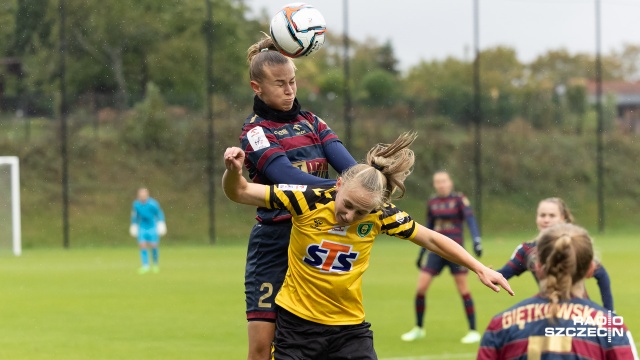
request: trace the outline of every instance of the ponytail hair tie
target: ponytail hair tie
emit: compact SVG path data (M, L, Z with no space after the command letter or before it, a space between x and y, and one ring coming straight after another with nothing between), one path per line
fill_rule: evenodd
M372 163L371 166L375 169L381 172L382 172L383 168L383 167L378 165L374 163Z
M270 50L267 48L263 48L259 51L262 52Z

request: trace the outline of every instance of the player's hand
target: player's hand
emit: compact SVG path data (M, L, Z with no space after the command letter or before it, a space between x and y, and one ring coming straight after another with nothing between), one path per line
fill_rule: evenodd
M479 238L476 240L474 240L474 244L473 246L474 252L477 258L480 258L482 254L482 246L480 241Z
M226 169L230 171L241 172L244 162L245 155L243 150L237 147L230 147L225 150L224 156L224 160Z
M479 279L482 283L496 292L500 292L500 287L504 288L509 294L513 296L515 294L511 288L508 282L503 275L494 270L490 269L484 265L482 270L477 272Z
M138 225L136 224L131 224L129 230L130 235L135 238L139 237L138 236Z
M162 236L166 235L167 231L166 223L163 221L158 221L156 225L156 229L158 233L158 235Z

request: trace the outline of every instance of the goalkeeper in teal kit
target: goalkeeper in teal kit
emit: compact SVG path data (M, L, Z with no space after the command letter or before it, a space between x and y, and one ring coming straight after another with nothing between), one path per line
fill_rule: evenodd
M149 191L145 188L140 188L137 194L137 198L133 203L131 217L130 234L138 240L142 265L138 272L142 274L152 271L155 273L159 272L159 250L158 248L160 237L166 235L166 226L164 214L158 202L149 196ZM150 266L149 259L149 248L151 251L153 266Z

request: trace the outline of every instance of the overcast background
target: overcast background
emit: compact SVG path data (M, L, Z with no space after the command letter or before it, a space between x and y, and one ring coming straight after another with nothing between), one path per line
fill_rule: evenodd
M442 59L448 56L471 59L473 52L473 0L349 0L349 32L351 37L360 41L373 37L381 43L390 39L403 70L416 63L421 59ZM527 62L550 49L567 48L571 53L580 52L595 53L595 0L480 0L480 47L484 48L505 45L516 49L519 60ZM602 46L603 54L615 49L620 50L623 43L640 44L640 0L601 0ZM314 0L307 2L320 10L326 18L328 31L341 34L343 26L343 0ZM265 10L269 18L290 1L264 0L244 0L256 17L261 16Z

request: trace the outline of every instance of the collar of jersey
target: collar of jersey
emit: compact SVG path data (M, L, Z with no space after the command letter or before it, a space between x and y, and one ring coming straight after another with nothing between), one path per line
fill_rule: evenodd
M300 112L301 108L297 98L295 98L292 108L288 111L281 111L275 110L271 108L263 101L256 95L254 99L253 111L258 115L264 119L272 121L281 122L291 122L296 119Z

